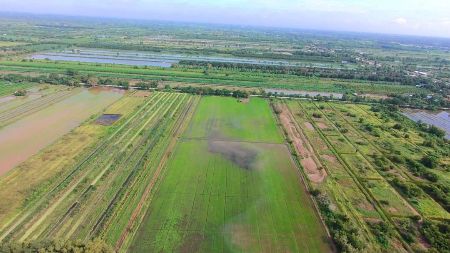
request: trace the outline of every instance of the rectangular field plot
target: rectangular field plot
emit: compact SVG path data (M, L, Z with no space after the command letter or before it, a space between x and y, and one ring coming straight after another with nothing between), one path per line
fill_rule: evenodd
M283 145L230 142L187 141L180 143L168 168L168 173L150 208L130 251L135 252L182 252L187 249L191 252L232 252L236 251L259 252L272 248L277 252L297 252L307 248L309 252L327 252L328 248L324 239L325 233L313 209L312 204L302 185L297 170L289 157L287 148Z
M380 219L380 216L373 205L361 191L358 187L354 180L350 177L340 177L336 178L336 182L342 192L345 196L347 200L349 205L350 205L358 211L361 216L365 218L369 218Z
M342 136L327 136L327 138L339 154L352 154L352 155L356 153L357 149Z
M282 143L282 139L267 101L263 99L256 98L252 98L249 103L238 102L233 98L228 98L204 97L201 101L199 106L190 126L184 135L187 138L214 139L229 139L243 141L261 142Z
M61 169L57 163L50 175L44 177L42 168L37 167L36 163L44 165L47 173L53 159L58 163L68 159L47 158L48 161L41 162L44 158L30 162L30 167L22 167L20 175L30 178L37 173L41 179L28 182L37 185L46 185L16 199L15 203L24 203L22 208L16 205L12 207L0 205L0 209L8 212L0 212L0 239L7 238L11 240L23 241L40 240L49 238L76 239L96 237L101 231L110 244L115 243L127 226L131 215L138 204L148 184L157 174L157 168L174 136L173 134L183 121L185 113L190 110L194 98L186 94L157 92L142 101L139 97L127 95L125 99L129 104L120 101L111 109L125 112L129 111L129 105L136 109L131 113L127 113L112 126L100 126L95 123L96 116L86 123L97 131L92 133L92 138L98 133L98 141L78 158L73 164L68 164ZM7 196L6 201L12 201L6 190L18 188L13 183L5 182L0 185L0 196ZM74 142L65 141L65 144L74 146ZM23 193L30 188L22 187ZM11 218L15 210L18 214ZM14 169L10 175L16 175Z
M376 200L380 202L382 207L391 215L396 216L413 216L419 214L394 190L391 186L384 182L380 180L369 180L368 187L370 191L374 196Z
M269 120L270 112L268 105L257 100L261 113L250 114L245 108L249 104L238 104L242 113L248 117L239 117L235 124L242 127L243 135L232 134L232 125L224 124L214 111L208 111L212 100L216 101L218 112L223 107L229 107L237 101L223 98L210 97L201 102L186 135L193 133L200 135L205 123L214 118L218 119L220 130L230 135L234 140L200 139L192 139L186 138L180 141L167 167L165 176L151 203L146 215L130 247L128 252L331 252L327 235L316 213L300 177L300 173L291 159L287 146L282 144L264 143L264 141L280 141L279 134L274 126L274 119ZM260 131L246 123L264 120L269 129Z
M351 169L361 177L373 179L377 179L381 177L377 171L373 169L373 167L366 161L362 155L358 154L342 154L341 156L347 163Z
M58 102L24 117L4 127L0 130L0 160L0 174L4 174L8 171L53 142L79 125L93 115L99 112L112 103L122 97L123 93L114 91L95 91L86 89L74 94L70 94L61 101Z

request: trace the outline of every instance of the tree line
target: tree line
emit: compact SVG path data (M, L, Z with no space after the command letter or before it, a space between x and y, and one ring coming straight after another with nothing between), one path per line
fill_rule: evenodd
M431 82L429 78L421 77L415 77L409 76L407 70L396 68L386 66L382 68L367 68L352 69L334 68L312 67L289 66L285 65L254 64L248 63L213 62L205 61L181 60L178 64L182 66L190 66L208 68L206 67L211 67L219 69L230 69L242 71L261 72L276 74L287 74L308 77L312 77L336 79L357 80L373 81L394 82L406 85L427 85Z

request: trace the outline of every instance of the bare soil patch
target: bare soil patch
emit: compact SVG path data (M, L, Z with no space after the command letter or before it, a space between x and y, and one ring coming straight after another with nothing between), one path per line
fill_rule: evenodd
M240 101L238 102L244 103L245 104L250 102L250 98L242 98L238 100Z
M321 122L318 122L317 124L320 129L327 129L328 127L325 123Z
M138 90L140 91L136 91L135 94L134 92L132 96L135 97L149 97L151 94L151 92L147 91Z
M357 206L362 209L369 211L374 211L375 209L373 205L368 202L364 201L359 203L358 204Z
M322 159L323 158L332 163L337 163L337 158L335 156L329 155L322 155Z
M310 130L314 131L315 130L313 126L310 122L305 122L304 124L307 129Z
M296 151L299 156L300 163L304 168L307 175L310 181L316 183L321 183L326 178L327 174L323 167L316 156L312 147L308 140L304 135L301 130L297 128L293 116L287 107L284 105L279 107L280 112L278 115L281 123L286 130L287 134L291 141ZM309 122L305 122L305 125L308 129L308 125L314 130L313 126Z
M373 223L372 224L381 222L381 219L375 218L369 218L368 217L364 218L365 221L369 223Z
M319 168L313 158L309 157L308 158L302 159L301 162L302 165L305 169L311 181L316 182L321 182L324 180L325 176L324 174L327 174L322 172L323 168Z

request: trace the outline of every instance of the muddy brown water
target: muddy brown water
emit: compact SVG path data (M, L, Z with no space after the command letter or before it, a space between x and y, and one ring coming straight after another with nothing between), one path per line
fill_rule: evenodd
M226 159L230 161L236 165L244 169L249 170L253 169L258 154L257 150L251 148L239 142L221 141L213 140L208 141L208 148L211 153L219 154Z
M107 106L120 98L123 94L123 92L105 89L99 90L94 90L82 89L80 92L65 99L44 109L27 116L15 122L0 129L0 176L7 172L44 148L62 136L78 126L92 115L98 113Z

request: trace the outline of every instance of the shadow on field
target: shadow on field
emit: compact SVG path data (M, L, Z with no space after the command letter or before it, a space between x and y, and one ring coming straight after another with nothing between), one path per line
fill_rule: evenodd
M258 152L255 150L245 147L243 143L226 141L208 140L208 150L212 153L220 154L226 159L232 162L242 168L248 170L254 169L254 163L256 159Z

